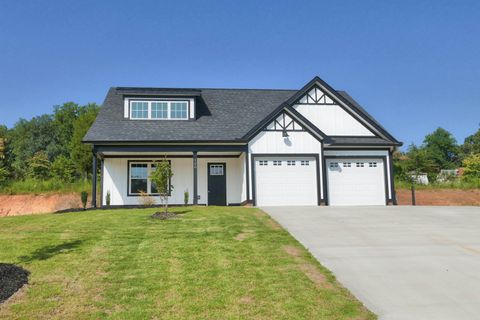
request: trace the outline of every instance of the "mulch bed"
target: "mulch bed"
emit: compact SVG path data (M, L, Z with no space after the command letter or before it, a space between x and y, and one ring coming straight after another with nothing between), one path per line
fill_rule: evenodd
M155 219L166 220L170 219L174 219L177 218L177 214L172 212L166 212L168 213L162 212L155 212L151 217Z
M29 272L21 267L12 264L8 264L0 263L0 303L4 302L16 292L24 285L28 283L28 278Z

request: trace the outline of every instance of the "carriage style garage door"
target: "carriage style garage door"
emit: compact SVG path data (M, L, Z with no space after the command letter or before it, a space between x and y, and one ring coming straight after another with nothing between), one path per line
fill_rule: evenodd
M327 171L328 197L330 205L386 205L385 188L385 183L384 160L381 158L370 159L354 158L335 158L326 160Z
M256 206L263 206L296 205L317 205L318 201L317 194L317 173L316 169L317 165L314 157L278 157L255 157L255 186Z

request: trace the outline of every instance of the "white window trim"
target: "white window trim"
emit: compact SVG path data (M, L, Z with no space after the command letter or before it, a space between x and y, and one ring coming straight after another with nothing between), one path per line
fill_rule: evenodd
M184 100L186 99L178 100L173 99L165 100L159 99L155 100L139 99L129 99L128 105L129 111L129 119L132 120L177 120L182 121L189 120L190 114L190 100ZM157 102L167 102L167 118L152 118L152 104ZM135 118L131 115L133 115L132 104L137 102L147 103L147 112L148 118ZM185 118L171 118L171 103L177 103L182 102L186 104L186 108Z

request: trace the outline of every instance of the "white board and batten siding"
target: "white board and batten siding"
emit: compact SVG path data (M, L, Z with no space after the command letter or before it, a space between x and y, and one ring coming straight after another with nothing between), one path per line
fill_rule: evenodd
M207 204L208 187L207 168L208 163L217 163L221 162L226 164L227 194L227 204L238 204L246 199L245 186L246 182L245 175L245 164L244 155L237 158L198 158L198 186L199 204ZM112 205L140 205L140 196L128 196L128 161L142 162L146 159L130 158L105 158L103 170L103 194L102 205L106 205L106 193L110 191ZM193 163L191 158L170 158L173 173L172 182L173 190L168 203L175 204L184 204L184 191L189 190L189 203L193 203Z
M332 100L319 88L314 88L306 95L299 100L299 103L294 105L293 108L306 118L319 129L327 135L338 136L375 136L367 127L346 111L338 104Z

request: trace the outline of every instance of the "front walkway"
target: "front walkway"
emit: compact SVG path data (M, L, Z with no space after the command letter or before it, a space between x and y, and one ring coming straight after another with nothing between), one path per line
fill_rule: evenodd
M382 319L478 319L480 315L480 207L415 207L399 206L397 207L269 207L263 209L282 225L310 251L319 261L336 275L337 279L368 307Z

